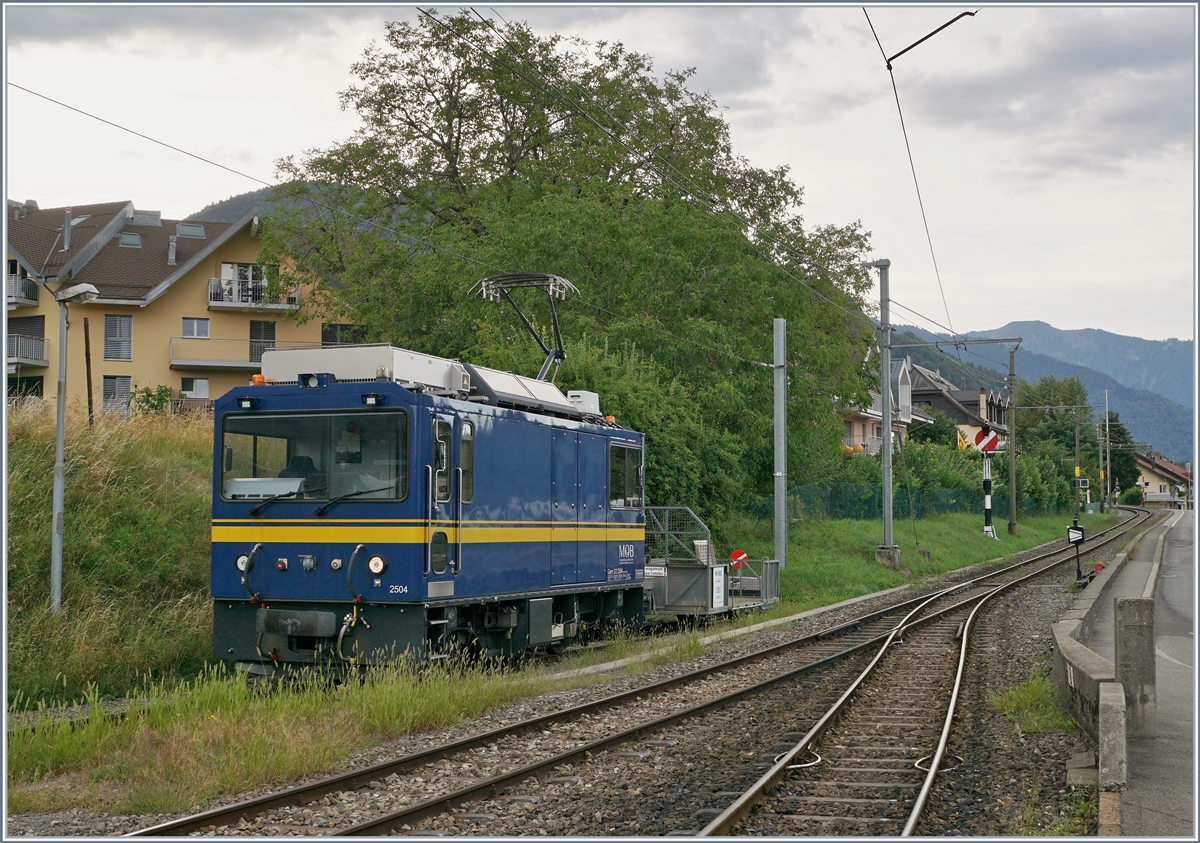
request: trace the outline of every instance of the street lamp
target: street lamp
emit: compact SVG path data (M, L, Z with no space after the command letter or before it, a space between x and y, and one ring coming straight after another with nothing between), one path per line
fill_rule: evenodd
M79 303L95 300L100 293L92 284L79 284L66 289L60 288L53 296L59 304L60 316L60 339L57 393L56 444L53 492L51 579L51 610L56 613L61 610L62 561L64 494L64 428L67 346L67 304L72 302Z

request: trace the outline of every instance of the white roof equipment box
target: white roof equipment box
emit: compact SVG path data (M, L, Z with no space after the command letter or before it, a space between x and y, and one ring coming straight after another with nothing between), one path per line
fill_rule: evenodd
M301 374L332 374L340 381L360 381L389 380L411 388L449 395L467 395L471 390L471 376L460 362L417 353L383 344L371 345L269 349L262 355L262 374L268 382L295 382Z

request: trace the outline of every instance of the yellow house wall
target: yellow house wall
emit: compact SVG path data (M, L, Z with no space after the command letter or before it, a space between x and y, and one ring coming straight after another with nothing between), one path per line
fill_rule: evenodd
M251 320L276 322L276 343L321 343L321 322L316 319L300 324L294 311L208 309L208 282L219 275L221 262L255 263L258 253L258 242L249 236L247 228L239 232L177 280L166 292L144 307L93 303L68 305L67 401L87 402L83 318L88 318L91 347L93 401L98 411L101 405L103 376L130 376L132 388L168 385L177 397L184 377L208 378L210 399L218 398L231 388L246 384L255 370L206 368L172 369L170 363L171 338L182 336L182 319L187 318L208 318L210 342L228 339L240 342L221 344L247 355ZM44 396L51 398L57 395L58 312L52 297L42 290L38 307L12 311L12 315L46 314L47 349L50 366L43 370L24 369L22 376L41 374L44 378ZM104 360L104 315L132 315L131 361ZM307 289L300 292L301 314L305 313Z

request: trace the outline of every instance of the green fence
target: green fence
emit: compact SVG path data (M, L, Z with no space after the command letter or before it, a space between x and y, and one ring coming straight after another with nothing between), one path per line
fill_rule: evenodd
M878 519L882 517L882 489L876 486L841 483L815 483L791 488L787 494L787 510L790 518L839 519ZM903 486L893 491L893 518L923 517L952 512L983 513L983 493L946 489L909 490ZM1057 513L1057 506L1039 507L1035 501L1018 503L1018 514L1025 517L1045 513ZM993 516L996 521L1007 520L1009 513L1009 499L992 496ZM765 496L757 508L761 517L771 517L774 510L774 496Z

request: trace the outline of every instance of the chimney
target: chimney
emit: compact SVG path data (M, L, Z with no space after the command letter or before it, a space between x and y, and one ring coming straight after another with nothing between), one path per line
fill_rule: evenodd
M170 235L169 240L167 263L170 267L176 265L176 253L177 239L176 235Z
M69 251L71 244L70 234L71 232L71 209L67 207L64 211L63 235L62 242L63 242L62 251Z

